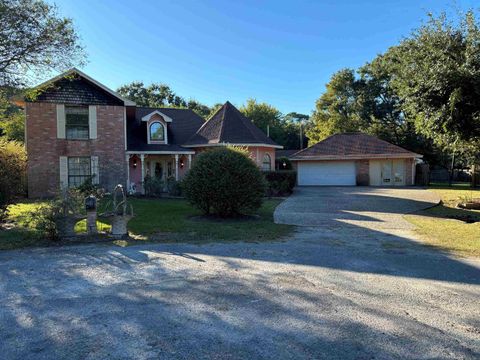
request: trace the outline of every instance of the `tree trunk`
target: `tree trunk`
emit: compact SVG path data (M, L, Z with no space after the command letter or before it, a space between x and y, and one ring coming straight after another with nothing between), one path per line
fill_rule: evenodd
M454 173L455 157L456 159L455 151L452 155L452 159L450 172L449 181L449 186L452 186L453 179Z

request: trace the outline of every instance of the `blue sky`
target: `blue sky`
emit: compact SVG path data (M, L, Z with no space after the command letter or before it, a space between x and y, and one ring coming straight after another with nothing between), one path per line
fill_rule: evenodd
M342 68L360 66L399 41L424 20L428 11L436 13L444 10L450 13L478 6L474 0L452 1L435 0L425 1L418 0L348 1L336 0L298 1L135 1L63 0L56 2L62 15L73 18L87 51L89 63L83 69L86 73L113 89L135 80L166 83L178 94L186 98L193 98L208 105L229 100L236 105L242 105L249 97L272 104L285 113L293 111L310 114L332 73Z

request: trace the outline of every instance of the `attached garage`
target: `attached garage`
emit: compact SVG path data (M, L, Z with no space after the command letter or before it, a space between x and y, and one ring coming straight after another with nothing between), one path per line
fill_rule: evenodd
M354 161L307 161L305 162L300 162L297 167L298 185L303 186L351 186L356 185L356 170Z
M301 186L352 186L356 185L387 186L398 186L413 185L415 177L415 160L422 156L372 136L360 133L345 133L334 135L308 148L295 153L289 156L290 160L296 165L297 173L297 183Z

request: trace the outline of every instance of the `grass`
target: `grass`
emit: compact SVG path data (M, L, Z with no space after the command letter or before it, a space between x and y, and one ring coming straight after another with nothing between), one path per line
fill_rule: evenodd
M255 217L235 219L215 219L203 218L200 212L181 199L139 199L131 198L135 216L127 226L135 241L128 240L114 241L118 246L126 246L141 241L182 242L186 241L195 242L224 241L253 241L274 240L287 235L292 231L293 226L273 224L273 211L282 200L266 200ZM26 200L10 206L8 220L16 226L0 231L0 250L37 246L45 246L50 244L35 227L35 219L32 215L42 206L46 205L46 202L35 202ZM96 222L99 230L109 230L110 226L107 220L101 218ZM75 232L86 232L86 220L80 220L75 227Z
M437 193L443 201L441 205L412 214L406 216L407 220L417 226L416 231L424 241L426 245L457 254L480 257L480 211L459 209L455 207L461 198L480 198L480 190L474 190L464 186L454 186L450 188L438 185L428 188Z
M173 199L152 200L142 199L136 199L132 201L134 211L136 216L129 222L128 227L132 234L151 240L155 240L159 238L169 241L208 241L212 240L233 241L243 240L248 241L274 240L289 234L292 230L292 226L273 224L273 211L282 200L267 200L259 210L256 217L252 218L228 219L206 219L201 217L201 213L190 205L185 200Z

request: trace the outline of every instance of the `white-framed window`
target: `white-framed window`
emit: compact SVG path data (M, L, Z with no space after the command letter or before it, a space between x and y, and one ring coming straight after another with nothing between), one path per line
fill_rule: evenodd
M65 105L65 135L67 139L89 139L90 135L89 124L89 106L75 106Z
M265 171L270 171L271 169L271 158L269 154L267 153L266 153L263 158L262 165L262 170Z
M68 157L67 167L68 181L68 188L74 188L84 184L87 180L91 179L92 173L92 168L91 157Z
M150 141L165 141L165 126L160 122L153 122L149 127L149 131Z

